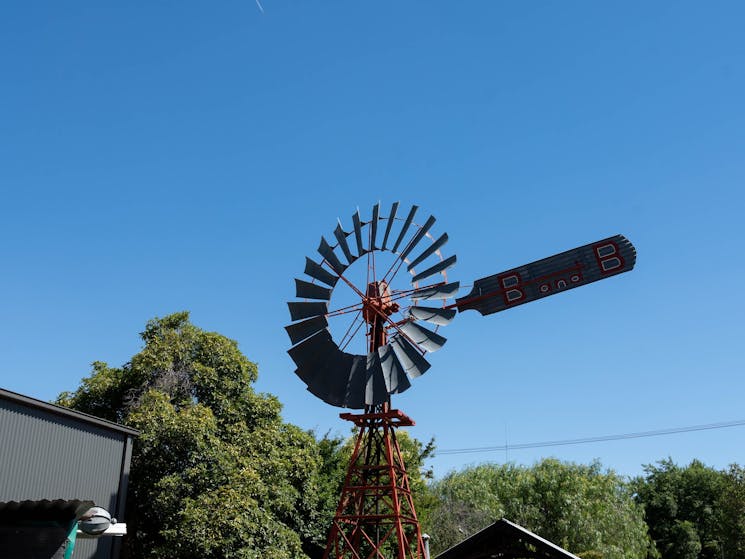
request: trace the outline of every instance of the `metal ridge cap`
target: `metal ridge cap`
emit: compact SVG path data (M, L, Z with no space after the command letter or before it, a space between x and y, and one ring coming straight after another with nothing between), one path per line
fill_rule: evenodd
M4 399L39 409L58 415L75 419L102 427L111 430L134 436L138 436L140 431L120 424L69 408L40 400L11 391L6 389L0 388L0 399Z

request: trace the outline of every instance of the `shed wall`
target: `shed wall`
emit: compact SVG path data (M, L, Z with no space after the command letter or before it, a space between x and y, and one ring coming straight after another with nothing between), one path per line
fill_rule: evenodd
M131 442L126 434L109 430L72 418L61 416L0 398L0 501L13 501L51 499L72 499L91 500L115 514L123 513L123 503L117 502L125 453ZM94 540L78 540L74 555L75 559L107 558L111 556L111 537Z

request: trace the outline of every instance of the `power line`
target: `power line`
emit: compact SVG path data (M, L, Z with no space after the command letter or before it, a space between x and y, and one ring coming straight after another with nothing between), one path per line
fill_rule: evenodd
M660 436L698 431L720 429L745 425L745 420L735 420L733 421L689 426L638 432L571 439L502 445L498 446L492 446L438 450L436 454L445 455L490 452L538 448L582 444L649 437Z

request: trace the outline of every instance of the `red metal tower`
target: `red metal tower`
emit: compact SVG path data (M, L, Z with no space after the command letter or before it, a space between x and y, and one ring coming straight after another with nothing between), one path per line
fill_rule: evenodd
M342 413L340 418L354 422L358 432L339 501L327 542L323 559L362 559L373 558L420 559L424 557L424 547L405 464L396 436L396 428L415 425L413 421L401 411L390 409L389 402L376 406L368 406L362 414ZM388 316L398 311L398 304L392 301L389 288L385 281L369 283L363 303L363 317L368 326L370 351L374 352L387 343L385 323Z
M357 559L374 558L419 559L424 557L424 547L419 523L417 517L405 465L395 433L397 427L414 425L414 421L398 410L390 410L385 403L381 409L360 414L343 413L339 415L344 419L354 422L359 430L342 491L327 543L324 558L344 559L349 558Z

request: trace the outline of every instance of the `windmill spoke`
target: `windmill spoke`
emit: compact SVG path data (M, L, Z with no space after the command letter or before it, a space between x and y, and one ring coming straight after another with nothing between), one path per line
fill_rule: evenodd
M376 281L377 279L375 264L375 257L373 229L372 227L368 227L368 245L370 249L368 253L368 284L372 281ZM375 215L373 215L373 219L377 219Z
M385 281L390 284L400 268L403 263L403 259L397 257L391 265L383 277L383 281ZM390 275L390 280L389 277L389 273Z
M442 285L443 285L447 282L440 282L433 284L419 287L406 290L396 290L392 291L391 300L397 300L408 297L418 291L421 291Z
M341 273L334 269L328 261L324 259L322 263L326 264L332 271L334 273L352 289L355 293L361 297L364 297L364 294Z
M361 309L354 318L351 323L341 340L339 345L340 349L345 350L349 344L356 335L361 327L364 325L364 321L360 321L355 328L355 325L361 316ZM354 327L354 331L352 331Z
M405 261L405 257L414 245L415 241L418 243L420 235L415 234L407 243L403 250L399 254L404 256L396 259L396 260L386 273L383 279L389 283L391 283ZM432 224L428 222L424 226L425 229ZM388 278L388 274L392 274L389 280ZM417 226L421 230L422 226ZM426 232L425 235L430 236ZM431 218L433 222L435 220Z
M326 313L326 317L334 317L361 311L363 307L363 303L357 303L352 305L351 305L330 311Z
M404 259L397 259L392 267L384 277L384 280L390 284L398 273L404 262ZM389 280L388 278L388 273L390 273L392 272Z
M368 286L371 282L371 272L373 268L374 264L374 251L370 250L367 254L367 258L366 283ZM373 273L372 280L373 281L376 279Z

